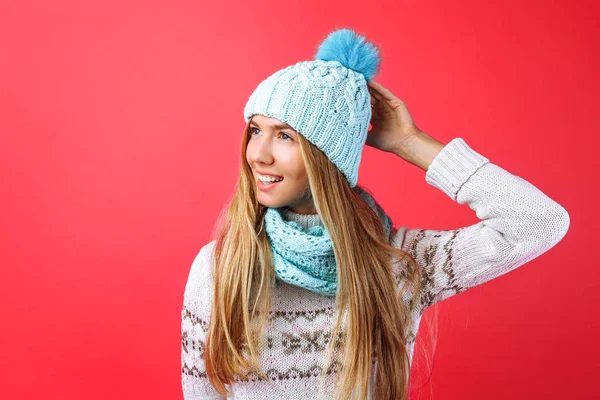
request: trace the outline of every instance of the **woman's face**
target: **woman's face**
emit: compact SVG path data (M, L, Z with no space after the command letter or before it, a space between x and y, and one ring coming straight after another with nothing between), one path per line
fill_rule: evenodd
M250 138L248 142L246 153L246 159L252 171L257 189L258 202L267 207L276 208L289 206L292 211L302 214L315 214L316 212L308 184L308 179L298 139L299 133L289 126L277 119L268 117L263 115L255 114L250 121ZM265 175L284 179L276 183L262 182L260 177Z

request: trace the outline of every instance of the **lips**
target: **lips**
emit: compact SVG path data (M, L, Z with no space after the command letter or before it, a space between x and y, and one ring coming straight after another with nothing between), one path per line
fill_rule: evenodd
M266 173L267 172L256 171L258 175L259 174L265 176L269 176L274 177L280 179L278 178L283 178L283 176L279 176L274 174Z

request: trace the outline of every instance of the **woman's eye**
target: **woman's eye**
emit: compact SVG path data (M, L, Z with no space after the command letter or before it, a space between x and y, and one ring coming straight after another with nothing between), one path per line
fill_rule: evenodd
M282 135L288 138L283 140L292 140L293 138L289 135L283 132L281 132L281 136ZM254 132L256 131L260 131L260 129L253 127L251 127L251 136L254 136Z

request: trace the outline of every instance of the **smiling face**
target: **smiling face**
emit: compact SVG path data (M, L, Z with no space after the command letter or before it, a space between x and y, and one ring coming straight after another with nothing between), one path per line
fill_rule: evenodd
M307 174L298 138L300 134L288 125L277 119L268 117L263 115L255 114L250 121L250 136L246 150L246 160L252 171L257 187L258 202L264 206L273 208L284 207L290 207L292 211L302 214L317 214L310 191ZM263 183L259 177L266 175L284 179L275 183Z

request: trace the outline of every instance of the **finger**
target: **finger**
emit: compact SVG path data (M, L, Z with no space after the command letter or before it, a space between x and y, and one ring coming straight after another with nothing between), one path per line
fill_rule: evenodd
M371 88L369 88L369 92L371 93L371 96L378 100L382 100L383 98L375 89Z
M385 99L388 100L395 100L399 98L396 96L389 90L382 85L377 82L373 80L372 79L369 83L374 90L381 96Z
M372 97L371 104L372 102L372 108L375 109L379 108L384 109L388 112L391 108L387 100L384 99L379 93L375 92L373 92Z

